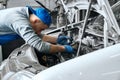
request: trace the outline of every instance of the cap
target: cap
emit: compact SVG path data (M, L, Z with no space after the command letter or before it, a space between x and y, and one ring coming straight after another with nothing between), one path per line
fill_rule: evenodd
M47 10L43 8L36 8L34 11L34 8L33 10L31 6L27 6L30 11L34 14L45 24L49 27L52 22L51 16Z

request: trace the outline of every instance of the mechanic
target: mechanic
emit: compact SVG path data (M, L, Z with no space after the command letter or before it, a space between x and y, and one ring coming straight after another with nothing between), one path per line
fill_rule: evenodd
M13 40L20 39L18 38L22 38L24 39L26 43L35 48L39 51L45 53L51 53L62 52L73 53L74 51L72 47L73 46L68 45L67 40L68 37L66 36L60 36L57 38L55 38L55 37L43 34L40 32L50 27L50 25L52 22L51 17L48 11L47 10L43 8L38 8L34 9L33 10L31 6L27 6L25 7L20 7L10 8L2 10L0 10L0 45L2 45ZM54 44L55 43L57 44Z

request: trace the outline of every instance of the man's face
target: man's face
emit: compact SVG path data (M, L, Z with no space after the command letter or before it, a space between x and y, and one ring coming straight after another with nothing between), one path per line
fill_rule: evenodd
M32 24L32 26L36 34L40 34L41 32L42 31L48 28L48 26L44 24L44 23L39 20L37 21L36 22Z

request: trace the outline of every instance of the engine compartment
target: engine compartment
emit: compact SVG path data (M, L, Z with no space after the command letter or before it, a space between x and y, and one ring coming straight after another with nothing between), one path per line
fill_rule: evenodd
M119 9L119 2L112 6L112 10L113 10L112 14L108 14L112 11L108 9L110 8L110 6L107 1L98 1L94 0L93 2L88 1L85 1L85 3L80 1L72 2L74 3L67 1L69 2L61 1L61 3L59 3L63 8L63 13L62 13L59 15L57 16L64 15L64 17L61 17L65 20L62 20L67 22L58 22L59 25L64 25L62 26L57 26L59 27L55 29L46 33L46 34L51 35L57 34L58 36L63 35L70 36L68 37L72 38L72 39L68 41L74 48L75 50L75 54L57 53L57 55L55 55L58 59L58 60L57 64L68 60L76 57L81 56L88 53L101 49L106 47L111 46L120 42L119 32L119 28L117 23L119 23L119 17L117 17L120 14L116 12L117 10L115 9ZM117 18L117 21L111 21L112 19L115 20L115 18ZM85 7L84 8L80 8L84 6L80 4L84 4ZM82 14L80 15L78 17L78 14ZM77 21L76 19L77 16ZM48 55L47 57L49 58ZM76 15L75 13L76 11ZM107 5L104 5L105 4ZM58 19L59 21L59 18Z

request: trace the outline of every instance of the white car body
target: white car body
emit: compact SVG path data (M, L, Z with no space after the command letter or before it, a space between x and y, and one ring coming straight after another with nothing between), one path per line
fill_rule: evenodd
M120 44L116 44L116 45L109 47L108 47L104 49L98 50L88 54L75 58L62 63L47 69L43 71L42 71L33 77L33 80L120 80Z

